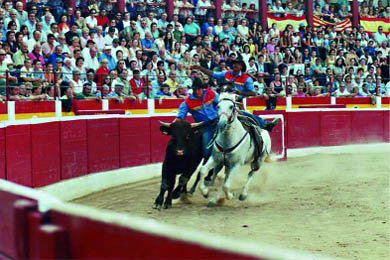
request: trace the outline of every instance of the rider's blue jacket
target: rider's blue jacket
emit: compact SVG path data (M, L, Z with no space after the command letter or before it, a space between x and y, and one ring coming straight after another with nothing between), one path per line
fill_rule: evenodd
M181 103L177 117L184 120L188 112L191 113L196 122L208 122L215 119L217 116L217 108L216 108L218 101L219 95L210 89L205 89L201 99L198 98L193 94L183 102Z

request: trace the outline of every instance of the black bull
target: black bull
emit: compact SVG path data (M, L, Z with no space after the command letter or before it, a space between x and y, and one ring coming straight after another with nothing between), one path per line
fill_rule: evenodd
M165 158L162 167L162 181L160 191L160 193L156 199L153 208L160 209L163 203L165 209L172 207L172 199L176 199L183 193L187 193L187 183L201 161L203 156L202 151L202 135L200 132L202 125L201 123L195 123L191 124L182 120L178 120L170 124L161 122L160 130L163 134L171 136L166 149ZM178 185L175 190L173 190L175 183L178 174L181 174ZM164 196L166 191L168 191L167 197L164 203ZM196 183L195 183L192 190L195 190Z

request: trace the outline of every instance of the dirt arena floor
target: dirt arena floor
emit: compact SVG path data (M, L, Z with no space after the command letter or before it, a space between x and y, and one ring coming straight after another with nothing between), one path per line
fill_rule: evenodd
M241 240L258 241L298 250L303 250L317 254L349 259L389 259L389 165L390 153L365 153L363 149L360 154L336 154L332 155L322 154L291 158L286 162L267 163L260 174L253 180L247 201L241 202L236 198L212 209L207 207L207 201L197 191L191 199L192 204L186 204L180 201L176 202L172 209L160 211L153 210L152 205L159 191L160 179L156 179L117 187L87 196L73 201L90 206L150 218L174 225L178 228L190 228ZM246 171L243 170L241 176L237 176L233 188L238 194L246 177Z

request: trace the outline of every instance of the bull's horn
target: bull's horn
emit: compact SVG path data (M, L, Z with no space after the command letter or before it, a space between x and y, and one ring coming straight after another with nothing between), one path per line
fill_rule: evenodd
M159 120L159 123L163 126L170 127L171 123L167 123Z
M191 128L194 128L199 126L203 124L203 122L199 122L197 123L191 123Z

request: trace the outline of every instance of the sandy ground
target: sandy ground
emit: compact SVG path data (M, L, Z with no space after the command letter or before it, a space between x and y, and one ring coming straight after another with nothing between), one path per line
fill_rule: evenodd
M75 200L74 202L96 207L154 219L180 227L195 229L243 240L258 241L329 256L350 259L389 259L389 157L390 153L365 153L360 154L315 155L291 158L286 162L267 163L253 181L247 201L241 202L236 198L214 208L206 208L207 202L198 192L191 198L192 204L186 204L180 201L174 204L172 209L160 211L153 210L152 205L159 191L160 179L125 185L97 193ZM246 177L246 172L244 168L240 177L238 175L233 187L237 195Z

